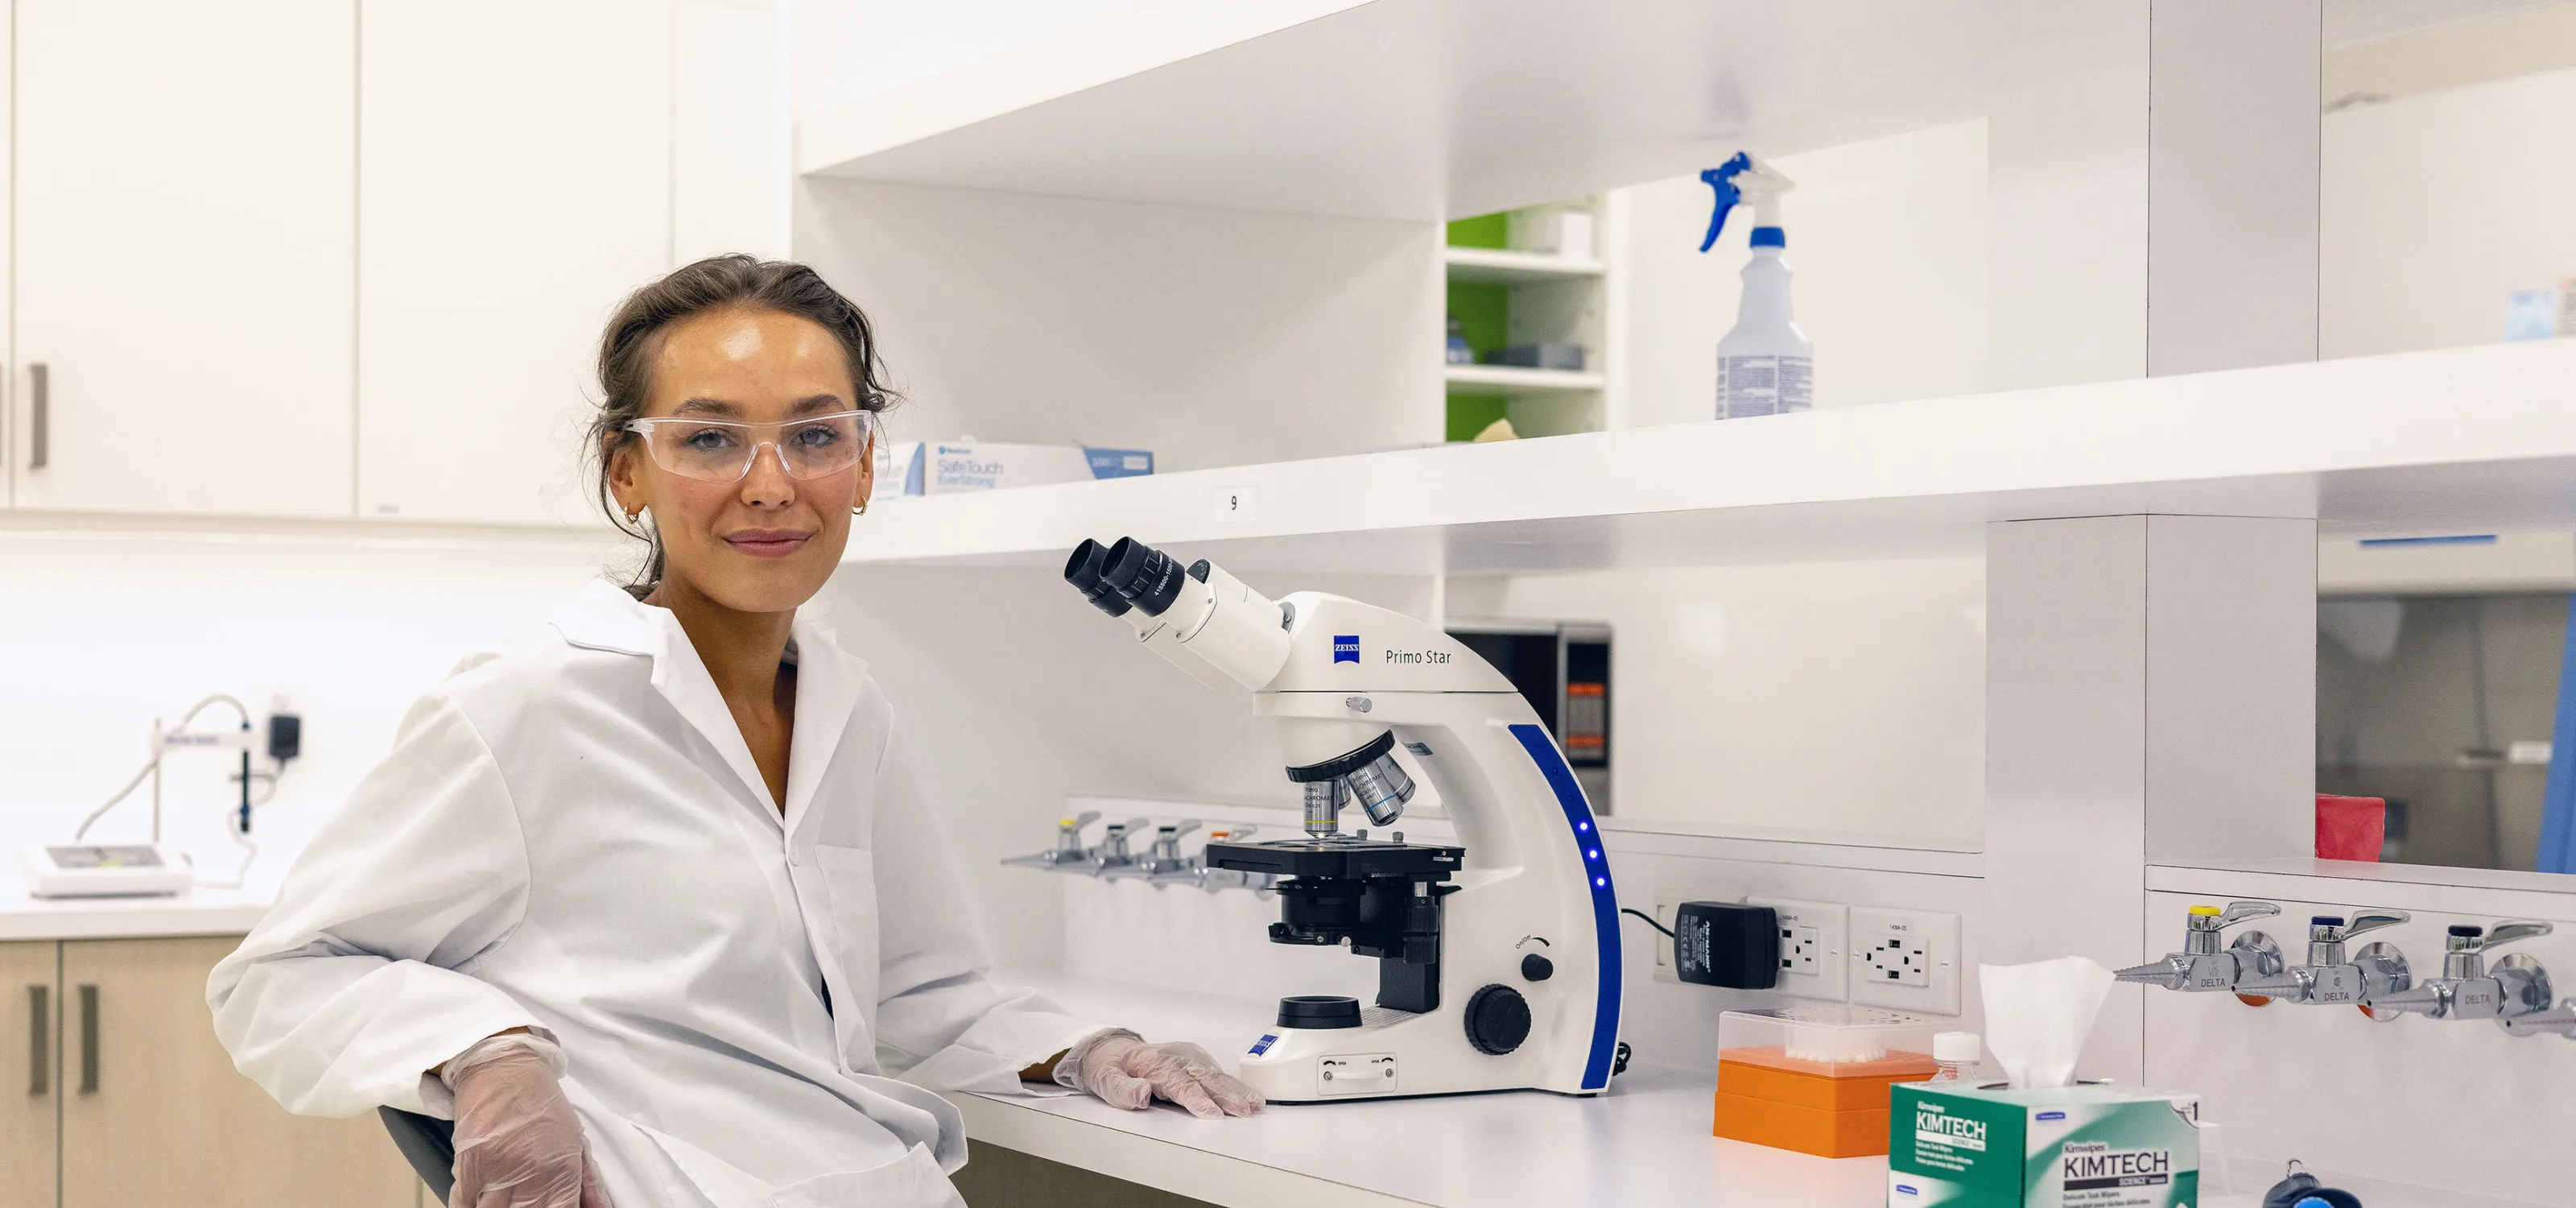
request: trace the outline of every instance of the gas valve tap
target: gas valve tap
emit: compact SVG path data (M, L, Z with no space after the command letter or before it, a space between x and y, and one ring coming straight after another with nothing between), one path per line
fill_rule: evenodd
M2346 941L2363 933L2410 921L2407 912L2388 910L2360 910L2351 916L2321 915L2312 917L2306 963L2281 969L2276 973L2243 981L2234 987L2239 994L2298 1004L2360 1006L2375 995L2385 996L2410 987L2410 972L2403 957L2384 945L2373 944L2358 956L2347 956Z
M1086 868L1090 856L1081 839L1081 831L1102 816L1099 811L1087 811L1078 815L1060 819L1056 845L1049 850L1006 858L1001 861L1004 866L1029 867L1058 871L1076 871Z
M2511 1020L2548 1010L2552 995L2549 979L2537 960L2519 952L2500 959L2493 970L2486 968L2485 953L2504 944L2550 934L2554 925L2544 921L2506 921L2489 928L2472 925L2452 925L2446 933L2443 975L2426 979L2411 988L2369 998L2367 1005L2374 1016L2385 1017L2394 1013L2417 1014L2436 1019L2496 1020L2511 1029Z
M2278 905L2256 901L2234 901L2223 908L2196 904L2187 910L2184 948L2155 962L2120 970L2114 975L2121 981L2153 985L2184 992L2231 992L2244 983L2278 974L2282 966L2279 947L2260 931L2246 931L2223 951L2220 946L2220 931L2239 922L2280 914Z

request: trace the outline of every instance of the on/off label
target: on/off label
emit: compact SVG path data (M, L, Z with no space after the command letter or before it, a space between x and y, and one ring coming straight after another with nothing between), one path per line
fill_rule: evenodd
M1391 1053L1326 1056L1318 1060L1319 1095L1334 1096L1395 1093L1397 1089L1397 1057Z

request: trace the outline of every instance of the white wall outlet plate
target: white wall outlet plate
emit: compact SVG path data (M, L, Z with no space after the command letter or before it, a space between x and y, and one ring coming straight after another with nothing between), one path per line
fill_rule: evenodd
M1746 898L1747 904L1774 908L1781 928L1782 967L1774 990L1799 997L1828 1001L1844 1001L1847 997L1846 971L1849 930L1849 908L1837 904L1754 896Z
M1958 1015L1962 1008L1962 959L1961 918L1957 914L1854 906L1850 910L1850 1002L1940 1015Z
M1775 909L1781 929L1782 969L1772 992L1827 1001L1842 1001L1846 998L1848 917L1846 907L1830 903L1659 887L1654 892L1654 917L1663 927L1673 926L1679 904L1688 901L1743 902ZM1654 974L1657 981L1678 984L1669 937L1656 935Z

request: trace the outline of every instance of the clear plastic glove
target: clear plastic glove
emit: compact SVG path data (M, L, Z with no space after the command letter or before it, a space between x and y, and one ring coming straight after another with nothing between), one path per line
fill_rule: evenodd
M1258 1091L1225 1072L1205 1049L1190 1043L1147 1044L1131 1032L1109 1031L1092 1036L1069 1052L1059 1064L1059 1081L1092 1094L1111 1105L1130 1110L1144 1109L1156 1097L1175 1103L1201 1119L1251 1115L1264 1110L1264 1100Z
M582 1126L558 1083L564 1066L560 1049L542 1036L512 1032L480 1041L439 1070L455 1097L455 1177L449 1208L610 1208L589 1160Z

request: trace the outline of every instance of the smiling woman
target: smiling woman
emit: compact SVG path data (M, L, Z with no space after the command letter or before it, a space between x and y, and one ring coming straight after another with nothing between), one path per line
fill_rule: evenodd
M1262 1100L1193 1044L1160 1044L1068 1016L1030 991L998 985L903 731L864 663L800 610L828 581L868 496L877 413L886 405L870 327L857 308L802 266L723 256L688 266L629 297L600 344L603 401L590 432L603 503L652 549L636 583L596 583L510 653L476 655L412 709L390 754L308 845L262 924L209 979L216 1029L242 1069L298 1113L345 1115L377 1106L455 1118L452 1203L499 1208L961 1206L947 1178L967 1157L960 1114L928 1088L1023 1094L1075 1088L1132 1110L1162 1098L1204 1118L1257 1112Z
M804 265L722 255L692 264L630 295L606 328L598 362L603 401L590 426L601 501L626 531L652 546L639 580L628 589L644 599L666 578L673 543L694 555L725 549L787 562L756 574L722 560L690 556L683 563L701 575L671 586L753 612L786 599L790 608L820 589L847 542L849 513L864 510L871 483L876 416L889 404L871 325L861 311ZM845 438L836 451L812 447L818 433ZM806 426L783 430L775 425L792 418ZM692 427L681 419L720 421Z

